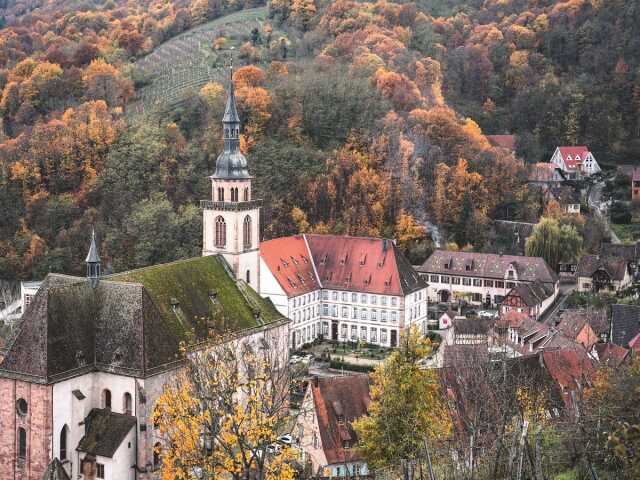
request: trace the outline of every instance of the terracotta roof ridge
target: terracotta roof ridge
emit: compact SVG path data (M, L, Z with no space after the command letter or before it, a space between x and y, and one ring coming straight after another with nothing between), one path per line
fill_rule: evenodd
M324 288L323 287L322 280L318 272L315 264L315 260L311 252L310 246L309 246L306 234L302 234L302 237L304 241L312 268L320 289Z

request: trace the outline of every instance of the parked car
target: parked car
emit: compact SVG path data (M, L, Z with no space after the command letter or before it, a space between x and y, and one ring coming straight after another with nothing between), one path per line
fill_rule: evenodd
M482 318L493 318L497 315L493 312L488 311L484 310L482 310L478 312L478 316Z

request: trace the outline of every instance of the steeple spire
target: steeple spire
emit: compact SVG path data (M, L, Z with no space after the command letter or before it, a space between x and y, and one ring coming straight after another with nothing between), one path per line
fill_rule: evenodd
M216 170L212 178L223 179L249 179L247 161L240 151L240 120L237 109L234 85L233 84L233 64L231 60L229 68L229 91L224 114L222 121L223 125L223 134L224 146L223 151L218 158L216 164Z
M98 285L101 272L101 261L98 252L95 236L95 229L92 229L92 235L90 247L88 254L86 258L85 262L87 266L87 278L93 288L94 288Z

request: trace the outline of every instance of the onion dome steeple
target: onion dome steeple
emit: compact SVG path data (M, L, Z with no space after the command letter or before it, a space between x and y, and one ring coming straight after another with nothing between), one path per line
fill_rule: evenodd
M88 254L86 258L85 262L87 266L87 278L92 287L94 288L98 285L101 272L101 261L98 252L95 237L95 231L96 230L92 229L92 235L90 247Z
M229 93L222 122L223 126L224 149L217 159L215 172L212 178L217 179L247 179L251 178L248 171L247 161L240 151L240 121L237 110L235 94L233 83L233 67L231 64L230 69L230 82Z

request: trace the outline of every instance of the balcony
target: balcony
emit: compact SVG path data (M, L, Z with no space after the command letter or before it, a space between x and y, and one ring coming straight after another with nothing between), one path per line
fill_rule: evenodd
M217 202L205 200L200 201L200 208L204 210L231 211L244 211L262 207L262 199L245 202Z

